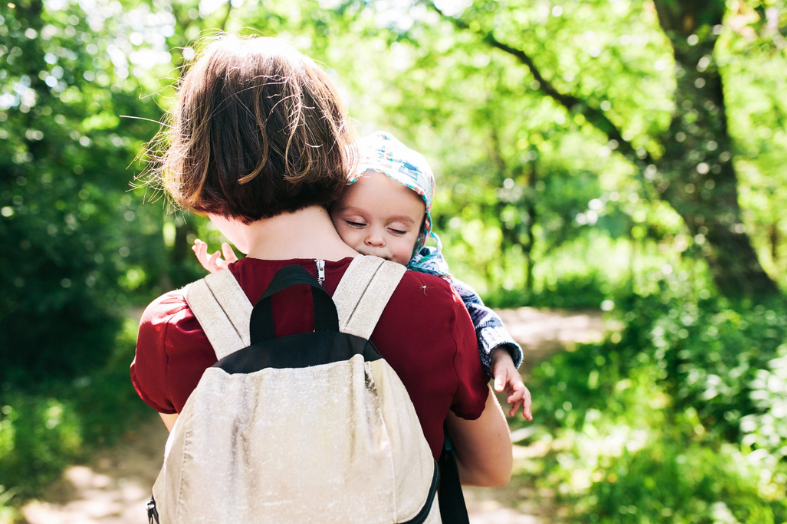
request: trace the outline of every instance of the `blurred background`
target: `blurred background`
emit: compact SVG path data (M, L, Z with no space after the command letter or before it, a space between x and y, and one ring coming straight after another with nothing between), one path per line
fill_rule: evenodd
M133 440L148 440L144 430L155 415L135 394L128 379L140 309L159 294L204 276L189 247L198 237L217 250L222 238L205 220L173 209L161 195L144 186L145 148L171 104L180 70L194 57L199 41L225 31L281 37L321 63L340 87L360 135L386 129L428 158L437 176L435 224L454 274L473 285L518 328L527 329L526 305L559 320L579 310L605 319L608 330L594 342L567 341L550 351L534 352L523 369L534 398L534 423L513 419L517 461L513 483L497 497L499 507L532 514L526 522L636 523L778 523L787 520L787 304L787 184L787 3L783 0L532 0L374 0L211 0L175 2L135 0L19 0L0 6L0 523L34 521L23 509L45 494L65 470Z

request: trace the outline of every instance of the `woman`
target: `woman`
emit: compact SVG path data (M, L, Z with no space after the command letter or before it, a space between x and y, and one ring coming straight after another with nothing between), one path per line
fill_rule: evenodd
M325 208L340 196L354 161L353 135L337 93L327 75L309 59L287 45L271 38L240 39L229 35L209 45L186 74L180 86L168 136L170 144L155 170L169 194L188 210L206 215L246 257L228 267L252 303L256 303L278 269L291 264L303 265L331 295L356 252L343 243L336 232ZM395 292L370 339L400 377L408 391L435 459L441 451L444 421L448 422L463 483L488 486L506 484L511 472L511 444L506 421L488 387L478 359L475 334L467 311L447 283L437 277L407 272ZM180 290L165 294L148 306L141 320L136 356L131 368L132 382L141 398L160 413L169 429L205 370L216 362L215 354ZM275 296L273 306L277 337L310 330L313 325L313 310L298 305L310 302L308 291L294 288Z

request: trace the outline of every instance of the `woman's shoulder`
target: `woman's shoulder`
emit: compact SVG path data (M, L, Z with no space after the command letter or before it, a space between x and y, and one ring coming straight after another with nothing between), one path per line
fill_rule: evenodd
M466 335L474 337L474 330L465 306L448 282L442 278L429 274L408 270L404 275L390 299L385 311L391 314L381 316L381 322L395 320L397 324L412 326L413 332L423 334L425 329L434 334L441 333L442 341L455 349L453 341Z
M204 370L217 361L213 350L186 301L185 288L165 293L149 304L142 315L138 332L135 358L131 366L131 380L139 396L152 407L161 413L173 413L180 410L198 382Z
M190 313L185 294L187 288L182 288L167 292L152 301L145 309L140 320L140 329L151 327L154 328L160 328L181 317L186 313Z
M407 270L396 290L396 295L405 295L408 299L418 303L448 306L450 304L457 304L461 305L461 301L454 291L451 285L444 278L430 274L411 270Z

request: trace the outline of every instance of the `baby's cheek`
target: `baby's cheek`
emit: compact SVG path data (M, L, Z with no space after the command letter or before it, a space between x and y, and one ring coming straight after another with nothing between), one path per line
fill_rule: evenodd
M411 246L409 243L403 243L395 248L392 254L392 260L397 263L404 265L408 264L411 258L415 243L413 242Z
M392 261L402 265L407 266L410 260L410 256L402 256L401 254L396 256L392 257Z

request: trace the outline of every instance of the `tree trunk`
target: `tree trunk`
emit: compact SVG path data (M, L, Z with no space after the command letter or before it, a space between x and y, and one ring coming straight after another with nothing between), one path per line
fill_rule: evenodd
M500 267L503 278L499 285L504 284L509 265L508 248L515 245L520 244L517 233L515 228L509 228L507 224L503 222L501 217L505 209L509 203L498 197L495 203L495 214L498 219L501 234L500 243L498 247L500 255ZM494 179L495 185L499 190L504 184L505 179L509 176L509 168L502 154L500 140L496 127L492 126L490 130L490 157L496 167L496 175Z
M778 222L776 222L771 225L769 236L769 240L771 245L771 254L772 260L774 264L778 264L779 258L779 254L778 249L780 237L779 231Z
M538 85L538 90L572 112L583 114L589 123L618 143L617 151L634 164L653 181L661 195L683 218L690 232L701 242L707 242L702 254L721 293L731 298L746 296L759 300L780 294L778 287L763 270L742 224L737 192L737 176L731 160L730 140L727 131L722 81L713 58L713 49L717 38L715 28L720 27L726 6L724 0L654 0L660 24L673 46L676 63L677 88L675 95L675 111L669 131L661 140L666 153L657 160L646 149L637 149L623 137L617 126L597 107L589 101L560 91L541 72L530 55L497 39L493 32L475 28L460 18L445 15L432 1L429 6L460 29L479 33L485 43L512 56L529 69ZM651 164L658 169L657 173L650 178Z
M699 243L706 243L702 251L721 294L731 297L749 296L764 297L780 294L778 288L762 268L742 222L737 190L737 175L731 157L732 146L727 127L722 80L713 56L717 36L713 28L721 24L725 8L724 1L698 0L690 2L677 2L669 0L654 0L661 26L672 43L676 65L675 109L670 127L663 141L665 147L664 154L656 163L658 171L653 181L664 199L681 215L688 229Z
M526 243L523 247L526 260L525 285L525 290L532 295L534 284L533 280L534 266L533 253L535 241L534 231L534 227L538 219L536 206L538 174L537 153L530 166L530 174L524 200L524 209L527 219L525 226L525 231ZM531 146L531 151L535 151L535 148Z

